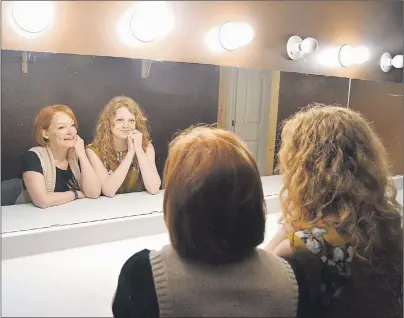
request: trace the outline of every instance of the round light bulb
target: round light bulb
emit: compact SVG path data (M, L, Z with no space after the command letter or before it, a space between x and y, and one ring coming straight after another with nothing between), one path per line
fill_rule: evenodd
M347 67L352 65L355 64L361 64L369 60L370 56L370 54L369 50L365 47L361 47L353 48L352 46L348 45L344 45L340 48L339 55L339 59L340 63L343 67Z
M300 50L305 54L309 54L313 53L317 50L318 46L318 42L315 38L309 37L307 38L305 38L300 45Z
M354 63L357 64L361 64L369 60L370 56L370 51L365 47L359 47L354 49Z
M174 27L174 14L166 2L159 1L155 2L140 3L138 8L130 20L130 27L134 36L141 42L151 42L167 35Z
M391 65L395 67L396 68L403 68L403 63L404 65L403 61L404 63L403 55L396 55L391 61Z
M52 20L54 11L53 5L52 1L17 1L13 4L12 11L12 15L15 22L19 28L26 32L31 33L38 33L44 31L48 27Z
M342 66L346 67L352 65L353 63L353 48L349 45L345 45L341 47L339 54L339 60Z
M339 68L341 65L339 60L339 56L340 48L335 46L329 46L324 49L320 51L317 57L319 64L325 67L332 68Z
M250 43L254 37L254 31L252 27L248 24L243 22L228 22L223 24L219 30L219 41L223 48L229 51L235 50Z

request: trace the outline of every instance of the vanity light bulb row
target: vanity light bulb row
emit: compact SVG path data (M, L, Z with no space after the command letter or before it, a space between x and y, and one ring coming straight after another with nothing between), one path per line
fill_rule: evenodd
M147 1L138 3L135 10L131 15L128 24L132 35L138 42L147 43L161 39L172 31L175 26L175 16L169 4L165 1L159 1L151 2ZM54 5L53 1L16 1L13 5L11 14L15 25L25 33L32 34L37 34L42 33L47 30L53 21L54 11ZM220 47L226 51L234 51L251 43L254 38L254 30L252 26L246 22L236 21L230 21L225 23L217 29L215 36ZM319 44L316 38L310 37L303 38L297 35L293 35L288 39L286 47L287 53L290 59L296 61L313 54L318 50ZM370 59L370 51L365 47L355 47L346 44L341 46L337 54L338 64L343 67L347 67L365 63ZM394 68L403 68L403 55L393 56L387 52L382 55L380 62L380 67L382 71L387 72Z

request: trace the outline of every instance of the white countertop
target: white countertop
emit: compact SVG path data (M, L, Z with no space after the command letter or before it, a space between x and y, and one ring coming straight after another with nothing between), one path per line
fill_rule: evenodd
M164 190L155 195L151 195L146 192L123 194L118 195L113 198L101 197L95 200L87 199L83 199L42 210L30 204L7 206L2 207L2 234L53 227L55 226L68 225L112 219L143 215L163 211L163 202ZM266 197L277 195L282 185L282 180L281 176L262 177L264 193Z
M2 207L2 259L7 259L57 251L136 238L163 233L165 229L162 210L163 200L163 190L158 194L153 196L145 192L119 195L113 198L102 197L96 200L84 199L44 210L39 209L30 204ZM282 176L269 176L262 179L268 214L276 213L281 211L278 193L282 184ZM403 203L402 176L401 178L401 189L398 194L399 202Z
M138 238L144 236L156 235L165 232L165 226L163 218L163 191L156 195L151 195L145 192L118 195L113 198L102 197L96 200L84 199L43 210L37 208L30 204L2 207L2 259L9 259L93 245ZM268 213L280 212L279 198L277 194L281 185L281 178L276 176L262 178Z
M90 199L82 199L65 204L45 209L40 209L30 204L15 205L2 207L2 234L9 233L63 225L71 225L81 223L134 216L149 214L155 212L161 212L163 207L163 190L155 195L151 195L146 192L124 194L118 195L113 198L103 197L94 200Z
M158 249L169 242L168 235L164 228L161 212L149 215L137 216L64 226L74 231L83 231L79 235L74 232L57 230L53 228L28 231L35 234L31 235L18 235L22 232L9 233L4 236L17 236L17 241L10 245L9 249L25 247L30 248L28 244L34 241L32 247L36 248L49 242L57 244L73 240L81 235L86 235L88 241L84 247L68 248L60 251L60 246L53 252L44 252L45 249L39 254L2 260L2 317L112 317L111 304L120 270L125 261L133 254L145 248L152 249ZM126 199L142 195L150 196L145 194L120 195L113 199L104 198L93 202L105 202L99 206L106 211L113 211L119 198L119 203L131 210L135 210L133 202L138 200ZM281 213L273 213L267 215L265 240L262 247L272 238L279 226L277 221ZM149 202L136 211L157 210L163 199L157 195ZM131 234L134 238L119 240L118 236L120 231L125 231ZM106 243L101 241L107 234L117 236ZM76 214L83 213L79 205L76 209L65 209ZM398 194L399 201L403 204L403 191L401 187ZM89 215L95 214L94 205L89 205ZM3 236L3 249L6 241ZM50 238L46 233L53 233ZM35 232L41 234L37 238ZM21 306L21 298L25 302ZM269 200L277 201L276 197ZM150 235L154 232L161 234ZM108 216L108 212L101 212Z
M152 249L158 249L169 242L167 232L157 235L140 237L140 238L89 246L61 251L6 260L2 260L2 317L112 317L111 306L120 270L125 261L133 254L145 248ZM265 246L275 233L278 227L277 220L280 214L271 214L267 218L265 241L261 246Z
M7 206L2 207L2 234L31 230L40 229L84 223L130 217L149 214L163 211L163 202L164 190L155 195L151 195L146 192L124 194L118 195L113 198L101 197L95 200L87 199L83 199L42 210L30 204ZM269 199L278 196L280 190L282 186L282 176L278 175L261 177L265 199ZM399 191L398 196L399 201L403 204L403 177L398 175L395 179ZM278 212L277 206L274 211L268 211L269 213L274 212Z

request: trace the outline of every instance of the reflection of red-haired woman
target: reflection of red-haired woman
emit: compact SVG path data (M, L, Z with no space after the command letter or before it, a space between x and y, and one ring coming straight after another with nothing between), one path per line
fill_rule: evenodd
M101 190L100 182L91 165L85 153L84 142L77 134L77 121L75 115L69 107L64 105L53 105L42 108L35 120L35 146L22 156L22 172L24 183L24 189L16 203L32 202L38 207L45 208L66 203L83 197L95 198L99 197Z
M118 194L144 191L145 190L152 194L158 193L161 185L161 179L158 173L155 162L155 151L150 139L147 127L147 119L139 105L131 98L124 96L118 96L110 100L101 113L96 126L93 143L87 146L87 154L90 161L101 182L102 193L108 197L112 197Z

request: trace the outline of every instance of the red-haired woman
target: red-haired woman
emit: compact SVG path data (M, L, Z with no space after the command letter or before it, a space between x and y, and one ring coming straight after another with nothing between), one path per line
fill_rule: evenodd
M146 191L152 194L158 193L161 185L161 179L158 173L155 162L155 151L150 139L147 127L147 119L139 105L131 98L124 96L118 96L110 100L101 113L96 126L93 143L87 146L87 154L91 163L101 182L102 192L105 196L112 197L117 194Z
M86 155L84 141L77 135L77 120L71 109L65 105L51 105L41 109L35 120L35 146L22 156L22 172L24 183L24 190L18 198L17 203L31 202L39 208L45 208L62 204L85 197L92 198L98 198L101 192L100 182L91 165Z
M112 307L113 316L117 318L152 317L295 317L298 310L298 286L292 269L285 261L257 247L264 239L266 209L260 176L255 160L243 142L231 132L203 127L198 127L181 133L171 144L164 172L164 218L170 237L170 244L157 251L143 250L130 257L122 268Z

